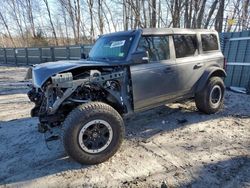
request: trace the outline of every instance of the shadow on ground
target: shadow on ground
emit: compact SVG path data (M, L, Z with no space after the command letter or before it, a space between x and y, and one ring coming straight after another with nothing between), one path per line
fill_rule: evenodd
M33 118L26 118L9 121L0 121L0 140L1 144L0 149L0 185L14 183L20 183L29 180L33 180L45 176L56 174L62 174L66 171L89 168L87 167L89 166L81 165L73 161L65 154L61 140L55 141L46 146L43 135L37 132L37 119ZM194 106L188 107L184 104L171 107L164 106L135 115L125 119L126 125L126 139L140 139L144 140L158 134L183 128L192 124L218 118L223 116L223 112L213 115L204 115L196 111ZM47 150L49 146L51 150Z
M125 121L127 125L126 130L127 128L127 138L130 139L136 138L140 139L147 139L154 136L154 135L159 134L177 129L181 129L187 126L194 124L212 120L219 118L226 117L229 115L222 111L215 114L207 115L198 111L197 110L194 104L190 105L186 105L186 103L191 103L188 101L182 104L178 103L172 104L168 106L164 106L156 108L157 109L150 110L136 114L131 117L125 118Z
M193 188L204 187L215 187L213 188L220 187L230 187L234 188L239 187L249 187L250 183L250 176L244 176L244 174L249 174L250 164L250 160L249 156L241 156L237 157L234 157L227 160L221 161L215 163L211 163L204 165L202 169L199 169L197 173L198 177L190 182L188 182L180 186L181 187Z

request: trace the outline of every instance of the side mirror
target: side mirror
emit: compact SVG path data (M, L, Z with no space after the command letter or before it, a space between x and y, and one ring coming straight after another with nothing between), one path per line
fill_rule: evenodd
M88 58L88 54L86 55L85 53L81 53L81 59L87 59Z
M137 51L133 53L132 52L131 58L132 56L132 61L135 63L149 63L149 55L148 51Z

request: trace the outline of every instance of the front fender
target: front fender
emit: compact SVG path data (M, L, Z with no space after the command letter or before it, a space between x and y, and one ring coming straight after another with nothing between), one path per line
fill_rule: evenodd
M50 62L39 64L33 67L32 69L32 73L33 85L38 88L41 88L42 86L50 77L63 72L70 71L74 69L80 68L84 68L89 69L95 67L104 67L110 66L108 63L104 62L91 61L81 60L63 60L65 61Z
M227 75L224 69L217 67L210 67L206 70L205 70L203 74L200 78L197 85L195 93L196 92L200 92L204 88L206 84L209 79L210 78L214 76L221 77L225 78Z

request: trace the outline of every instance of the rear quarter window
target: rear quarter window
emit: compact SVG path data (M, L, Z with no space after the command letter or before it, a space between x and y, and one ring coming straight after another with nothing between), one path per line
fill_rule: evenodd
M203 51L209 51L218 50L218 40L216 35L214 34L201 34L202 47Z
M198 52L198 44L196 35L173 35L174 45L175 46L176 58L180 58L184 57L193 56L197 54Z

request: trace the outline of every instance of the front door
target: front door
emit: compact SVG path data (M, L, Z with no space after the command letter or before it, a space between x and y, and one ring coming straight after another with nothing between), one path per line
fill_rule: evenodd
M176 81L177 71L175 62L171 56L170 53L172 43L172 39L168 36L152 36L142 36L138 46L138 51L143 50L149 52L150 61L146 64L139 64L130 66L133 90L133 94L134 110L137 111L146 108L158 105L169 99L173 94L176 88Z

